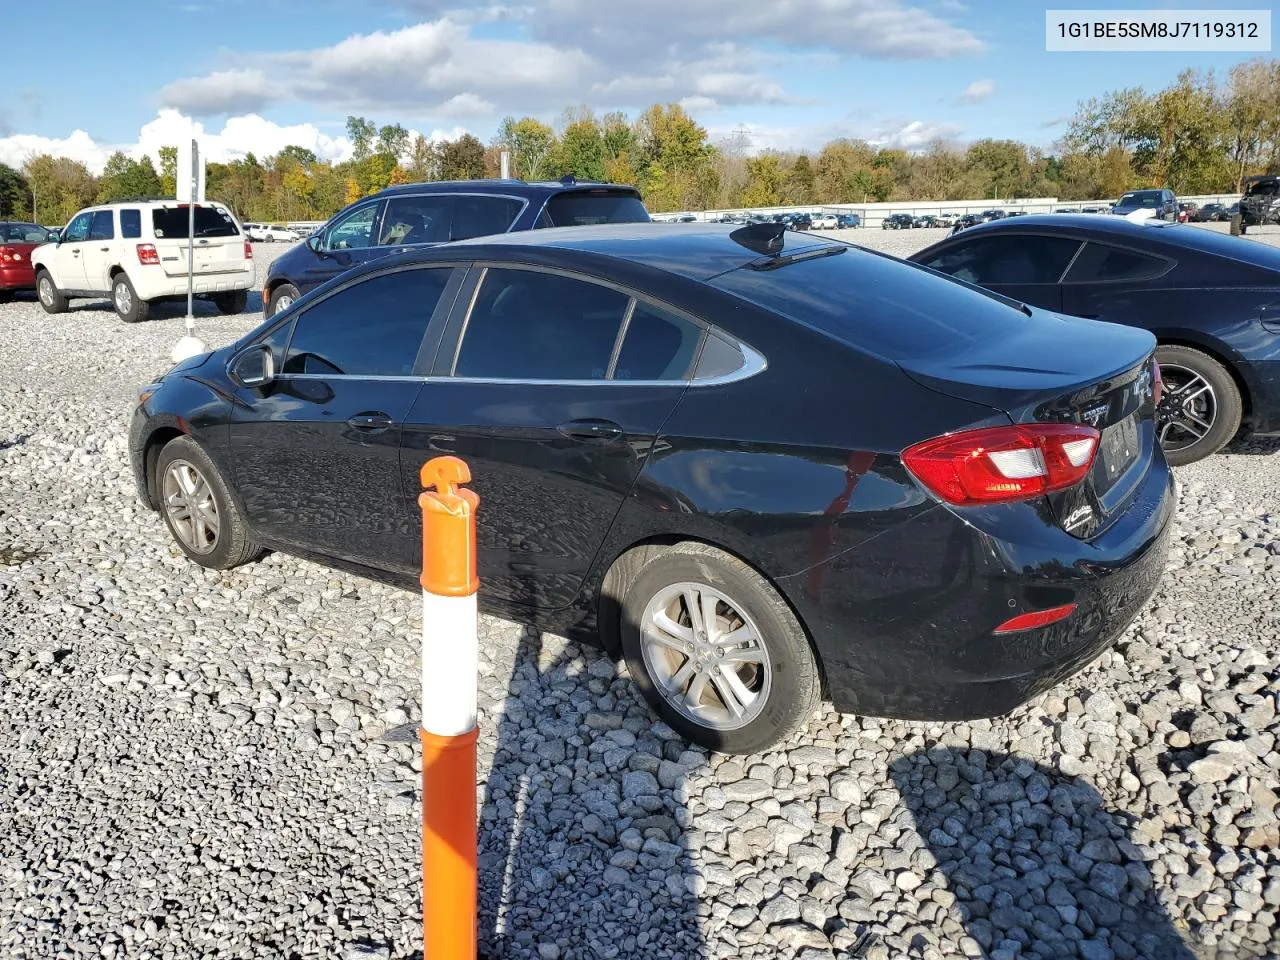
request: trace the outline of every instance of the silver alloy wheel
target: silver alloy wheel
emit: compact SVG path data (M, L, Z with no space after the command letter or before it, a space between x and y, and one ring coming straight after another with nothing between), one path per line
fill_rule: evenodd
M772 666L761 633L737 601L703 583L683 582L668 585L648 602L641 624L641 648L645 666L662 696L683 716L702 727L725 731L741 728L756 719L767 703L771 688Z
M41 275L38 286L39 298L44 305L51 307L53 303L54 297L53 286L51 281L47 275Z
M273 315L277 314L288 308L294 302L294 298L286 294L279 297L276 302L276 308Z
M132 294L127 283L123 281L119 281L115 284L114 291L114 301L117 312L123 315L129 313L133 304Z
M185 460L176 459L166 467L162 488L164 507L172 529L185 545L196 553L205 554L212 552L217 546L220 527L217 505L207 480L196 466Z
M1160 363L1163 386L1161 401L1157 409L1158 435L1164 450L1179 450L1190 446L1202 439L1212 428L1218 414L1217 396L1212 386L1205 378L1191 368L1172 363Z

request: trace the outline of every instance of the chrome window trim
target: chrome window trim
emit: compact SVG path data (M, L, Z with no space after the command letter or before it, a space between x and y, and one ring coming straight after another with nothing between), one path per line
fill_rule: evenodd
M609 381L613 380L620 352L636 307L637 301L633 295L629 301L617 333L605 374L605 379ZM703 330L699 337L705 337L705 330Z

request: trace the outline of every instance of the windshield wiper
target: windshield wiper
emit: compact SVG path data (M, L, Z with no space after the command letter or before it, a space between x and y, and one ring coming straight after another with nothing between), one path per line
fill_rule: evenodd
M780 254L773 256L767 256L751 261L747 266L754 270L761 271L773 270L794 263L823 258L844 253L850 248L846 245L831 245L813 248L808 248L789 254Z

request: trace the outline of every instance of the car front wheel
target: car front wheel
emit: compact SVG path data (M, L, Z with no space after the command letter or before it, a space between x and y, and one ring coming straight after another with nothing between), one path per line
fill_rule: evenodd
M687 542L664 548L641 548L618 561L630 568L619 606L621 643L626 662L641 691L662 719L688 739L713 750L737 754L756 753L790 737L806 722L819 701L821 688L817 665L805 632L788 605L761 575L740 560L706 543Z
M183 436L170 441L161 451L156 463L155 483L161 511L169 531L185 554L201 566L222 570L241 565L259 556L262 550L253 540L221 474L203 449L191 437Z
M1155 352L1163 383L1162 395L1157 410L1158 435L1169 463L1175 466L1182 466L1215 454L1233 438L1242 422L1243 405L1240 391L1228 370L1214 358L1196 349L1178 345L1161 345Z
M68 306L67 298L59 291L50 274L45 270L41 270L37 277L37 296L45 312L51 314L58 314L66 311Z
M285 283L273 290L270 296L266 311L266 316L270 317L286 309L300 297L300 293L294 285Z

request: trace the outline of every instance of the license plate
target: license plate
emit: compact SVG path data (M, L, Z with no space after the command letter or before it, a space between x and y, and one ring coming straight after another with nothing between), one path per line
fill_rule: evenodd
M1100 456L1108 487L1132 464L1137 457L1139 450L1137 415L1133 414L1118 423L1104 429L1102 433Z

